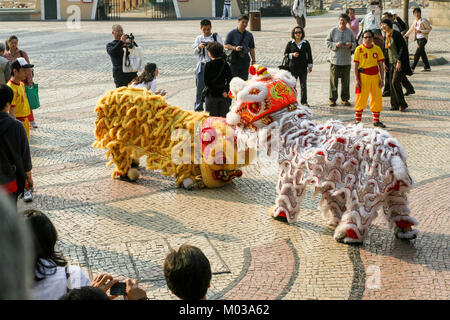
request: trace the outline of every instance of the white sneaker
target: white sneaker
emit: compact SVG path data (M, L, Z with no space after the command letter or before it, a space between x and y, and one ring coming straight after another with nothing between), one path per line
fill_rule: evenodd
M38 128L37 123L36 125L35 121L31 121L33 122L30 122L30 125L34 128Z
M24 202L31 202L33 199L32 191L30 190L26 190L25 189L23 198Z

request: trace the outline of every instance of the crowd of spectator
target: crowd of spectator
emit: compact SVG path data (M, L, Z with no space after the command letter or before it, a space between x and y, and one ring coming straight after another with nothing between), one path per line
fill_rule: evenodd
M0 287L0 300L59 300L108 300L115 299L119 296L111 290L115 285L120 284L118 279L107 273L102 273L98 275L91 281L79 266L70 265L62 252L57 250L58 233L50 218L41 211L31 209L18 213L11 200L0 192ZM172 250L168 253L164 262L164 275L169 290L179 298L183 300L201 300L206 299L206 294L211 282L211 267L208 259L199 248L184 243L178 250ZM131 279L127 279L122 285L124 290L120 294L124 300L148 300L145 290L140 287L138 281Z
M0 299L67 300L105 300L118 298L119 294L112 294L110 290L121 282L107 273L100 274L91 281L80 267L70 265L62 252L56 249L58 238L57 230L47 215L33 208L17 215L17 200L22 193L27 200L34 186L29 142L30 136L30 127L37 128L24 87L34 87L33 66L26 52L18 48L18 38L10 35L5 44L0 43L0 264ZM378 2L373 2L363 20L359 21L351 8L339 16L338 25L329 32L326 42L329 52L329 107L336 107L338 98L338 83L341 78L340 96L342 105L350 107L350 70L353 62L356 87L355 122L360 123L370 95L370 107L375 127L386 128L380 119L382 109L382 96L390 96L391 110L405 111L408 107L405 96L415 93L414 88L406 77L412 75L421 58L425 66L423 71L431 71L425 48L431 28L429 21L421 16L420 8L414 8L415 20L408 30L406 24L391 10L380 15ZM203 111L203 104L211 116L225 117L231 104L228 96L230 80L237 76L247 81L249 66L256 63L254 38L252 33L246 30L249 20L248 15L240 15L237 20L237 27L229 31L224 42L218 33L212 33L212 22L204 18L200 23L201 34L194 40L194 53L197 57L195 111ZM207 258L199 248L184 244L176 251L169 252L164 263L164 274L168 287L178 298L188 300L204 300L211 281L211 267ZM298 23L291 31L291 39L286 45L283 55L286 62L285 66L300 83L300 103L309 107L307 95L307 75L313 71L313 54L305 32L305 6L303 1L295 1L295 12ZM157 88L158 66L153 63L146 63L142 73L123 71L124 48L133 47L133 38L123 33L121 25L114 25L112 29L113 41L106 45L113 65L113 76L116 87L129 86L147 89L156 94L165 95L166 91ZM126 279L121 294L125 300L139 300L148 299L146 293L134 279ZM408 48L405 40L413 33L417 46L414 61L410 67Z

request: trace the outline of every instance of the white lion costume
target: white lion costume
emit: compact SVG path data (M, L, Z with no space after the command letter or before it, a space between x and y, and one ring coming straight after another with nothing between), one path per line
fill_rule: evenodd
M250 72L253 76L248 82L238 78L232 79L230 96L235 100L227 116L228 124L238 126L239 137L248 137L265 129L279 129L279 162L281 169L277 186L276 206L271 209L271 215L275 218L292 222L296 220L307 185L312 185L315 189L315 193L322 193L320 209L329 226L335 229L334 238L345 243L363 242L368 233L368 228L381 209L398 239L414 239L417 235L417 231L410 228L418 223L409 213L407 194L413 183L406 164L406 153L397 141L385 130L364 128L362 124L352 124L346 125L339 121L330 120L324 124L316 124L312 119L312 113L309 108L298 105L296 99L296 80L287 70L271 70L272 74L262 66L255 65L250 67Z

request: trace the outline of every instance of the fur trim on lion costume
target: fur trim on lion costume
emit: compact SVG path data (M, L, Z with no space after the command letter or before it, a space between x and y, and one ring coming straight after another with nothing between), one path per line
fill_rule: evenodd
M136 169L130 171L132 164L142 156L147 156L146 170L160 170L163 175L174 176L178 186L191 187L219 187L230 182L234 177L239 177L243 174L238 168L250 162L249 149L239 156L244 157L245 161L238 162L238 152L231 153L236 150L234 141L230 146L230 137L234 138L234 130L229 127L223 118L209 117L207 113L201 112L187 111L167 103L164 97L153 94L145 89L122 87L118 89L108 91L98 102L95 110L98 114L95 133L97 139L92 146L108 150L106 158L112 157L106 166L115 165L112 177L127 175L132 180L136 180Z

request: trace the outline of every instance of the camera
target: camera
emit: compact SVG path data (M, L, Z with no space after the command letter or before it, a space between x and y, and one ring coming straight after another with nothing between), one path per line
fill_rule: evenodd
M136 47L138 46L136 42L134 40L135 38L133 34L131 33L128 35L127 33L126 35L129 41L127 41L126 46L130 49L134 48L132 47Z

